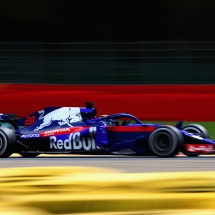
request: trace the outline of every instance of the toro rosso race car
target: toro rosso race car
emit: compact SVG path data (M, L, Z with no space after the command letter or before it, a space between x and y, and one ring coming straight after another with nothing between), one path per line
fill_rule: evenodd
M119 113L111 115L103 115L96 117L97 111L92 102L87 102L84 107L48 107L24 117L18 119L14 116L9 114L0 114L0 157L8 157L14 153L18 153L24 157L35 157L41 154L72 154L76 153L83 154L127 154L146 155L162 157L172 157L181 152L188 156L197 156L201 154L214 154L214 149L215 141L209 139L209 135L206 129L202 126L198 124L190 124L183 127L183 121L179 121L175 126L171 125L155 124L145 124L131 114L125 113Z

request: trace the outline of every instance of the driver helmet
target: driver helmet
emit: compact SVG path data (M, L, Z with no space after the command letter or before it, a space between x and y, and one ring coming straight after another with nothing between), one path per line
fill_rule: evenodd
M105 120L104 120L107 125L115 126L120 124L119 123L119 122L115 120L109 119ZM104 118L108 116L109 115L101 115L98 117L103 118Z

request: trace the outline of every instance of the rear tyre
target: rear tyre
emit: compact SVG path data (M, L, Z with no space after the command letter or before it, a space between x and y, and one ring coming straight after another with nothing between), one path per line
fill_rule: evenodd
M35 153L30 153L20 152L22 153L18 153L23 157L28 158L33 158L38 156L39 155L41 154Z
M197 124L189 124L185 126L181 129L190 133L192 133L198 135L204 138L208 138L209 139L210 137L208 131L207 132L206 128L201 125ZM195 153L191 153L187 152L184 150L181 152L189 157L196 157L200 155L201 154Z
M13 131L12 131L8 128L4 127L0 127L0 158L4 158L8 157L13 154L13 147L15 146L16 142L16 137Z
M153 131L149 138L149 146L151 150L153 153L154 154L159 157L174 157L177 153L178 155L179 150L183 144L184 142L183 137L179 130L176 128L172 126L167 126L162 126Z

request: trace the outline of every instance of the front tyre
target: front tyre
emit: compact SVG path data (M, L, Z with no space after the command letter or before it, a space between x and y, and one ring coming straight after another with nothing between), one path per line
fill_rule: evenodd
M154 154L159 157L174 157L179 151L179 149L182 145L184 141L183 142L183 137L179 130L176 128L172 126L167 126L162 126L153 131L149 138L149 146L151 150L153 153Z
M0 158L4 158L8 157L13 154L13 148L16 143L16 137L13 131L12 131L8 128L4 127L0 127Z
M189 124L185 126L181 129L190 133L196 134L204 138L208 138L209 139L210 137L208 132L206 128L201 125L197 124Z

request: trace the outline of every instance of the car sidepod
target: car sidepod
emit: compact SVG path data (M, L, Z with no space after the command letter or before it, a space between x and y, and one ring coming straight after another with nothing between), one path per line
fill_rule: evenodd
M107 154L112 153L116 153L126 154L129 150L129 154L150 155L151 155L151 151L148 146L148 139L151 132L155 130L157 126L151 125L146 125L137 125L117 126L109 126L107 127L108 139L108 148L106 152Z
M39 133L35 134L22 134L19 138L20 142L28 147L26 150L31 151L29 150L34 150L41 153L90 153L98 150L96 136L97 127L81 126L79 127L72 127L56 129L43 131Z

